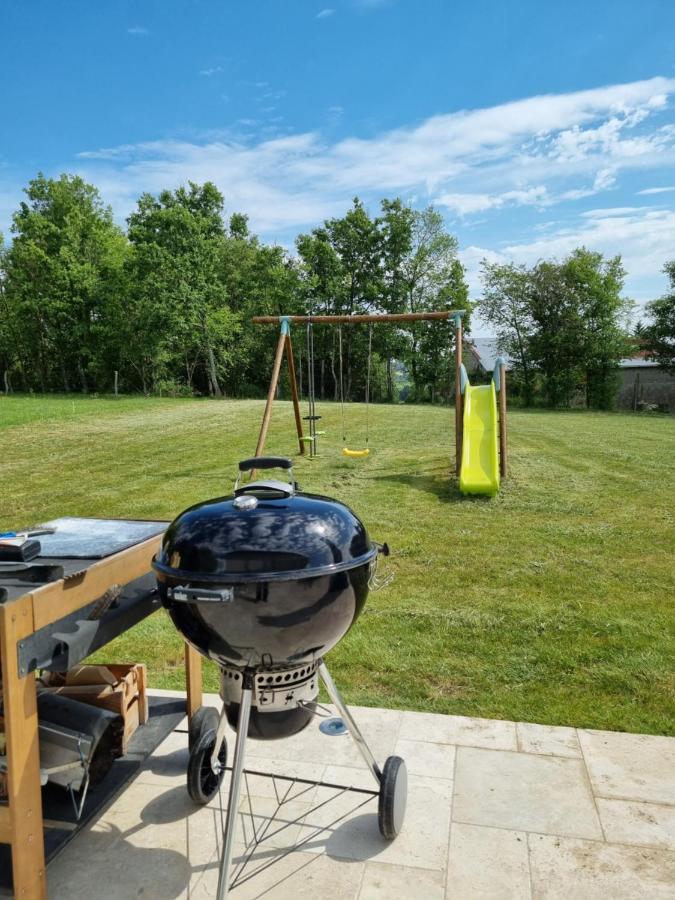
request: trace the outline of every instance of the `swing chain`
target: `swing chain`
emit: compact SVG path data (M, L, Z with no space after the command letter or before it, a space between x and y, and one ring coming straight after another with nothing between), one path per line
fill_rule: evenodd
M345 420L344 397L343 372L342 332L342 326L338 325L338 341L339 363L339 379L340 397L342 426L342 435L343 443L346 443L346 425Z
M366 447L368 447L369 441L369 415L370 393L371 374L372 348L373 324L369 323L369 330L368 354L367 363L367 372L366 395Z

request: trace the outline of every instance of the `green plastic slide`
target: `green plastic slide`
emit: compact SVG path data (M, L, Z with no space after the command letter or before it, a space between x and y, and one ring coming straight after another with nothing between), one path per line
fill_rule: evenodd
M498 418L495 385L493 380L489 385L472 386L467 383L464 394L464 413L463 417L464 429L460 475L460 491L465 494L479 494L493 496L499 491L500 483Z

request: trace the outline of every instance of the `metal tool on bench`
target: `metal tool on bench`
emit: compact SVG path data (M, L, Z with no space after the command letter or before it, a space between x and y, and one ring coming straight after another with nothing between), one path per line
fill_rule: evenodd
M323 656L341 640L361 613L370 589L379 585L375 578L378 557L389 549L371 540L361 520L345 505L329 498L299 491L292 475L291 460L281 457L256 457L240 462L239 473L280 467L287 471L288 481L264 480L235 485L234 495L197 504L179 515L166 531L161 549L153 563L162 601L185 639L220 666L223 709L219 718L214 709L201 708L191 721L188 789L194 801L203 805L215 796L224 775L227 755L225 728L228 722L237 732L217 893L218 900L228 896L234 836L247 738L276 739L296 734L311 722L316 712L321 679L376 783L379 802L378 821L381 834L390 841L401 831L405 811L407 788L406 766L400 757L390 756L380 768L328 671Z

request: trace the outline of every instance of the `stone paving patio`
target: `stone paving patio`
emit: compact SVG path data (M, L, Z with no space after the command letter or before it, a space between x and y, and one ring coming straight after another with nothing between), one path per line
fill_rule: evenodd
M392 752L405 757L410 777L407 815L403 833L390 845L380 837L377 826L377 799L318 786L294 785L284 803L271 778L250 775L252 817L245 797L242 801L234 865L243 861L253 826L268 830L269 839L258 846L245 872L259 871L232 891L235 898L362 900L473 898L561 898L565 900L675 897L675 739L420 713L354 707L353 712L380 763ZM226 786L209 807L195 809L186 792L187 733L185 723L158 748L139 775L94 825L80 833L48 868L49 897L55 900L212 898L215 894ZM246 769L369 788L374 784L349 736L323 736L316 722L298 736L280 742L249 742ZM302 840L305 844L276 862L270 861ZM235 736L227 734L231 753ZM218 707L217 696L206 701Z

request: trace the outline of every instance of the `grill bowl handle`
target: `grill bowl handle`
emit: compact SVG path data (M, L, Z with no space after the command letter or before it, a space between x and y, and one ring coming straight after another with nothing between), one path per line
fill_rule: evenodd
M278 456L263 456L248 458L239 462L239 471L242 472L250 471L254 469L261 469L259 470L278 468L289 470L292 468L292 460L286 457Z

